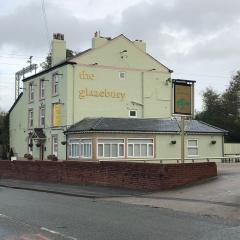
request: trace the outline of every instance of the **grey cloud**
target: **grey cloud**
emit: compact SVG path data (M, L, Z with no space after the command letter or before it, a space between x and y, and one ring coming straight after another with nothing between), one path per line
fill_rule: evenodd
M1 31L0 48L6 44L27 51L41 52L49 48L46 36L46 31L43 19L41 6L35 2L29 4L18 8L12 14L0 16L0 27ZM61 32L65 34L68 44L75 50L84 49L89 43L94 31L101 28L102 26L106 25L110 26L111 24L108 18L101 20L96 19L92 20L84 20L71 15L71 12L49 3L46 10L47 16L47 21L50 35L50 39L53 32Z
M114 23L114 16L110 16L100 19L91 19L89 20L78 18L72 15L70 10L63 9L54 2L48 2L46 10L49 32L63 32L70 47L74 50L80 50L90 46L90 40L94 31L99 29L108 35L112 35L123 33L129 37L134 39L138 38L147 40L148 44L153 49L161 47L163 55L167 55L167 51L178 39L171 36L163 31L167 26L170 31L178 32L187 31L186 40L191 41L205 35L207 36L215 33L215 32L227 27L229 28L233 22L236 22L239 17L238 9L240 9L240 2L235 0L227 0L223 1L215 0L208 1L174 0L173 4L165 5L163 1L141 2L123 11L121 21ZM14 46L24 49L32 50L41 52L48 47L41 6L40 3L32 2L27 5L20 7L13 13L9 15L0 16L0 28L2 32L0 42L0 47L7 43Z
M215 37L209 40L204 41L199 43L195 45L188 57L192 58L205 59L213 59L224 58L226 61L226 58L239 57L240 55L240 50L239 46L240 38L240 23L234 25L230 28L223 31Z
M58 1L47 1L46 11L48 24L50 33L55 32L63 32L69 48L79 51L90 47L92 35L97 30L101 30L103 35L112 36L122 33L132 39L142 39L146 41L148 50L152 55L171 68L184 72L209 72L213 74L219 70L219 66L224 66L224 69L230 69L237 68L239 52L240 33L239 28L239 17L240 1L234 0L203 0L199 1L185 0L172 0L171 4L163 4L164 0L155 0L151 1L140 2L126 9L122 13L121 18L117 23L114 14L99 18L84 19L73 15L70 9L63 9L61 3L57 5ZM37 52L42 55L49 47L47 42L40 1L31 1L7 15L0 15L0 26L1 32L0 45L0 49L7 44L13 48L23 52ZM187 43L191 43L185 54L183 54L181 47ZM198 85L201 91L209 80L207 80ZM222 80L226 84L227 80ZM180 34L184 31L184 35ZM216 37L209 39L212 36Z

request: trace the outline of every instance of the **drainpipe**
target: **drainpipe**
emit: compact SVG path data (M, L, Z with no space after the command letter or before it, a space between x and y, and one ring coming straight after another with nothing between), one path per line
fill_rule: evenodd
M73 84L72 95L73 99L72 104L72 124L76 123L73 121L75 121L74 117L75 118L74 112L75 98L74 89L75 91L75 65L72 65L73 69Z
M142 100L141 98L142 102L142 118L144 118L144 72L141 72L141 81L142 95L141 93Z
M224 134L222 137L222 157L226 156L225 155L224 150Z
M66 156L66 160L68 160L68 135L66 133L66 146L65 150L66 148L66 154L65 152Z

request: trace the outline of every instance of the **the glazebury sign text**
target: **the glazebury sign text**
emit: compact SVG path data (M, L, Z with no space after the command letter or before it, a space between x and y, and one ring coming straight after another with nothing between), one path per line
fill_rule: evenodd
M117 91L115 90L110 90L106 89L98 90L85 88L79 91L79 98L82 99L86 98L87 97L94 97L111 98L117 98L121 100L124 100L125 96L126 98L126 93Z

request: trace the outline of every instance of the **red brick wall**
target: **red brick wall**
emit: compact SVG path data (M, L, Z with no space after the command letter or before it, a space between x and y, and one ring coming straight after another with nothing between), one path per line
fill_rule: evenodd
M70 183L106 186L112 186L139 189L149 189L153 190L162 189L167 189L195 182L202 179L217 176L217 168L215 163L196 163L174 164L157 164L143 163L121 162L88 162L66 161L61 162L41 161L0 161L0 177L5 177L17 179L55 182Z

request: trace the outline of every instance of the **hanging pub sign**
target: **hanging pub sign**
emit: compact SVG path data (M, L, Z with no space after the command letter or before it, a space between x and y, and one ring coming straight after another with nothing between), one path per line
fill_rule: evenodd
M195 81L187 80L173 79L174 91L174 114L185 115L192 115L193 113L193 97L194 85Z

